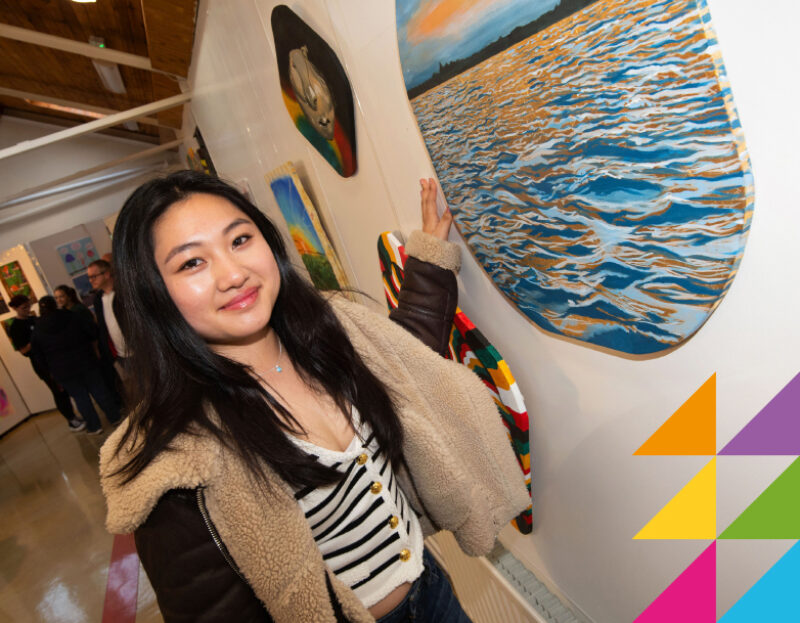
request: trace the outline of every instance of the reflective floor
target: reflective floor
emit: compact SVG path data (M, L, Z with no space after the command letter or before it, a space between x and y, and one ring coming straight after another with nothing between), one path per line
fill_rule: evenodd
M109 621L108 611L103 618L109 566L114 538L104 528L105 507L98 476L98 451L105 437L70 432L64 419L55 411L31 418L0 438L0 623L26 623L37 622L80 623ZM139 566L136 623L159 623L163 621L147 578Z

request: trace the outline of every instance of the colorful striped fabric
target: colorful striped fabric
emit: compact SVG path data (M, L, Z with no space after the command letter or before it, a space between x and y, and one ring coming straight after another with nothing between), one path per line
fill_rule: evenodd
M529 430L529 418L521 392L509 368L499 353L476 327L461 309L457 308L451 332L448 357L467 366L478 375L491 392L503 421L508 430L512 446L524 475L529 494L531 489ZM386 300L391 310L399 305L397 299L404 277L403 269L406 258L403 245L395 233L385 232L379 236L378 250ZM529 534L532 530L532 507L530 506L511 522L520 533Z

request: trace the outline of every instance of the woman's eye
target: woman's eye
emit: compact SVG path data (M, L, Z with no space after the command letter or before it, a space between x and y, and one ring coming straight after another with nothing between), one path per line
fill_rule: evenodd
M233 241L233 246L236 247L243 245L247 241L252 237L248 234L242 234L244 235L237 236Z
M179 271L189 270L196 267L200 265L201 261L199 258L193 258L183 263L180 267Z

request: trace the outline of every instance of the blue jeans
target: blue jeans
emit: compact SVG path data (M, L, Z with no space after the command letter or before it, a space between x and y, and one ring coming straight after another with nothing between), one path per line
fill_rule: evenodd
M423 556L424 569L422 575L415 580L402 602L390 612L379 619L377 623L404 623L408 622L429 623L472 623L462 608L452 590L449 580L432 555L425 548Z
M88 432L96 431L102 427L99 417L92 403L90 396L94 398L105 414L110 423L115 424L120 418L120 402L116 392L108 387L101 373L99 368L95 367L82 374L73 376L59 382L75 401L79 411L86 422Z

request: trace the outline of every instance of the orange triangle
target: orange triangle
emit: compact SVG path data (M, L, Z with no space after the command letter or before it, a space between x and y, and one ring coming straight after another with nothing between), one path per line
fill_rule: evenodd
M714 373L633 455L716 455L716 374Z

